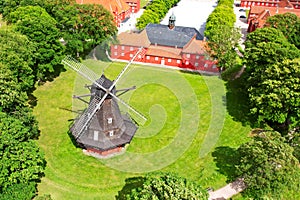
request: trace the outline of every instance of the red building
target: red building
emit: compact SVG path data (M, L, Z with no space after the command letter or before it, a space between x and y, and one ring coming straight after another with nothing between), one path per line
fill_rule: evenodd
M114 20L118 28L120 26L121 22L127 18L129 18L131 13L135 13L139 11L140 7L140 0L76 0L76 3L81 4L99 4L103 6L106 9L111 12L111 13L114 17Z
M241 7L251 8L249 7L253 6L257 6L272 7L290 7L296 9L300 9L300 1L298 0L241 0Z
M248 24L249 24L248 28L248 32L251 32L258 28L263 28L268 18L269 17L277 14L292 13L300 17L300 9L296 9L284 7L277 7L279 8L271 7L267 8L267 7L256 6L252 6L249 12L248 19Z
M140 9L140 0L125 0L125 1L130 7L131 12L133 13L137 13Z
M203 36L194 28L178 26L174 26L175 19L168 24L170 25L152 24L148 24L145 29L138 33L129 33L125 32L120 34L117 39L119 43L111 46L111 59L131 60L140 47L143 47L143 51L138 55L135 61L139 62L171 66L207 72L212 72L217 73L219 71L216 65L216 62L210 59L206 50L206 43L203 39ZM173 15L169 18L175 17Z

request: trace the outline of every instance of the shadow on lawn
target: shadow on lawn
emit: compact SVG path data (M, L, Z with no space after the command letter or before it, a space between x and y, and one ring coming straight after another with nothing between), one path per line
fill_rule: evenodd
M126 198L126 195L129 195L131 192L131 190L137 188L142 187L143 183L144 183L145 179L144 177L135 177L131 178L127 178L125 181L125 184L123 188L119 191L117 196L116 197L115 196L116 200L125 200L129 198Z
M217 167L219 168L218 170L219 172L227 177L227 182L231 182L235 180L236 178L236 173L235 175L236 170L235 166L238 162L238 154L236 150L236 149L226 146L219 146L221 147L217 147L212 154L213 157Z
M226 94L227 110L230 116L236 121L242 122L241 123L245 126L249 124L252 128L256 126L254 118L250 116L250 109L248 105L248 101L249 102L246 91L244 91L242 82L243 83L245 80L244 81L242 77L231 81L228 81L226 84L227 93Z

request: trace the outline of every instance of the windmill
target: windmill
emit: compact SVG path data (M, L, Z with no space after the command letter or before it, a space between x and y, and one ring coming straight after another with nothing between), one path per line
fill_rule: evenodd
M111 153L120 151L124 146L126 144L130 143L138 127L132 121L128 115L121 115L118 103L119 102L127 107L131 112L133 114L142 120L142 125L146 120L146 118L136 110L116 96L117 91L115 86L133 61L142 51L141 47L126 66L122 70L115 80L111 81L103 74L99 77L90 69L70 56L66 56L62 61L62 64L71 68L85 78L92 82L90 89L90 100L87 109L80 115L76 118L70 129L70 131L78 144L89 152L93 153L97 153L101 155L106 155ZM129 91L131 88L123 90L118 91Z

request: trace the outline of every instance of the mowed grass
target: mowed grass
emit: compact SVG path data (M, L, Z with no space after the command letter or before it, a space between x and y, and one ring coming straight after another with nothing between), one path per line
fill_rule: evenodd
M140 2L140 6L142 9L145 5L149 4L147 3L151 1L148 0L141 0Z
M220 110L225 116L218 119L218 109L224 109L226 105L223 101L225 93L217 89L224 87L224 83L216 76L203 76L196 74L183 73L178 71L144 66L138 66L132 65L117 85L117 88L124 88L136 85L137 89L120 96L127 102L145 115L148 119L145 125L140 127L133 140L127 149L126 153L109 159L101 160L84 155L81 149L75 147L68 134L68 129L78 110L78 106L72 111L73 104L72 94L84 93L82 89L84 83L83 79L77 77L76 73L68 69L52 82L47 83L37 88L34 94L38 100L34 112L38 120L41 133L38 143L45 153L47 164L45 175L38 187L39 194L50 194L54 200L66 199L99 199L104 200L114 199L125 183L125 179L134 176L139 176L151 171L170 171L175 172L182 176L199 183L204 187L211 187L218 188L226 184L226 176L219 171L214 159L211 154L216 146L226 146L234 148L246 141L250 127L244 127L238 122L233 121L226 111ZM103 71L109 78L114 79L124 66L124 63L103 63L87 59L86 64L99 74ZM204 145L206 154L200 156L201 149ZM225 104L215 108L216 103ZM123 113L127 110L120 106Z

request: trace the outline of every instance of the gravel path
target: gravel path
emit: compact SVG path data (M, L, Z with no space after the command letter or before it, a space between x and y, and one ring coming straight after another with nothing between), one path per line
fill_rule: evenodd
M246 188L246 187L242 179L237 179L237 180L215 191L209 192L209 200L217 200L228 199L242 191Z
M161 23L167 25L168 23L169 17L173 12L176 17L176 20L175 25L179 26L192 27L193 27L200 31L201 34L203 34L205 28L205 24L208 17L214 9L217 4L215 0L181 0L178 4L178 5L170 9Z

